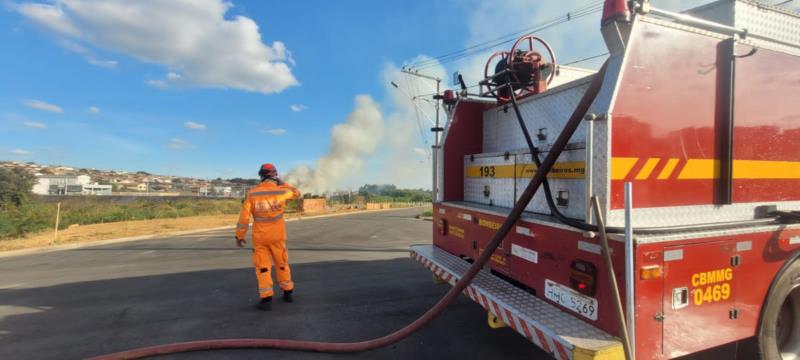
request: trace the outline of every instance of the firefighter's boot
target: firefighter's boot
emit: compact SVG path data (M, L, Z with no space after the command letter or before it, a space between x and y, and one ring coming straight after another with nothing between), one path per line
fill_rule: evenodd
M292 294L292 290L288 290L283 292L282 300L285 302L289 303L293 302Z
M271 303L272 297L265 297L267 298L262 298L260 302L256 304L256 308L263 311L271 311L272 307Z

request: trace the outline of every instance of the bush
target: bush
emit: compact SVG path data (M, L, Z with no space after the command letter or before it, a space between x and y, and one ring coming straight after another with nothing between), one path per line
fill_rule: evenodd
M24 170L16 168L12 169L0 168L0 209L6 209L23 205L30 199L31 190L34 182L34 177L29 173Z
M62 200L59 228L65 228L74 224L85 225L99 223L166 218L171 218L206 215L238 214L241 207L241 199L210 199L200 198L196 199L158 200L143 199L127 203L115 203L113 198L76 197ZM17 206L0 209L0 239L5 238L19 237L31 233L48 229L52 229L55 225L57 207L56 203L32 200Z

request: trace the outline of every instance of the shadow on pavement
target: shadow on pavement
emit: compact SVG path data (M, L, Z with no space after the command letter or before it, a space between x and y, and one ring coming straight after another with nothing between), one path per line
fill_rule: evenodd
M251 307L257 299L254 271L250 268L202 271L64 284L50 287L0 290L0 359L74 359L137 347L187 340L238 337L267 337L327 341L360 341L387 334L411 322L431 306L450 288L446 285L436 285L431 282L429 272L407 259L310 263L293 266L293 273L297 286L295 303L289 304L277 301L272 312L260 312ZM159 358L274 359L362 358L433 359L454 358L463 359L512 358L549 359L549 357L510 329L490 330L486 324L486 313L477 305L462 297L431 324L404 341L390 347L355 355L335 355L256 350L241 350L206 352ZM53 268L53 276L58 276L58 268Z

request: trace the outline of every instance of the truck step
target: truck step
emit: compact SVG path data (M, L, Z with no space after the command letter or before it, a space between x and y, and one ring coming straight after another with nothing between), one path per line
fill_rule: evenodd
M488 270L483 268L464 291L464 294L493 314L514 330L557 359L563 360L608 359L624 359L623 347L619 339L528 293L491 274ZM468 269L470 264L464 260L432 245L413 245L411 249L411 257L421 263L444 281L454 285Z

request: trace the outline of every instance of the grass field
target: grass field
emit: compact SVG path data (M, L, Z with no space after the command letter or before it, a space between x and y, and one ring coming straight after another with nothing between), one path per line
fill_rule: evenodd
M211 199L207 198L164 200L151 200L145 199L123 202L96 197L76 197L61 200L59 229L65 229L74 225L82 225L127 222L140 220L163 219L215 215L213 216L238 214L241 207L241 199ZM55 228L57 208L57 202L33 201L20 206L9 208L0 211L0 240L22 237L31 234Z
M74 226L59 231L57 240L53 230L39 232L23 237L0 241L0 251L14 250L64 244L68 244L147 235L153 235L184 231L196 230L235 225L239 215L207 215L178 218L143 220ZM233 240L233 228L230 235Z

